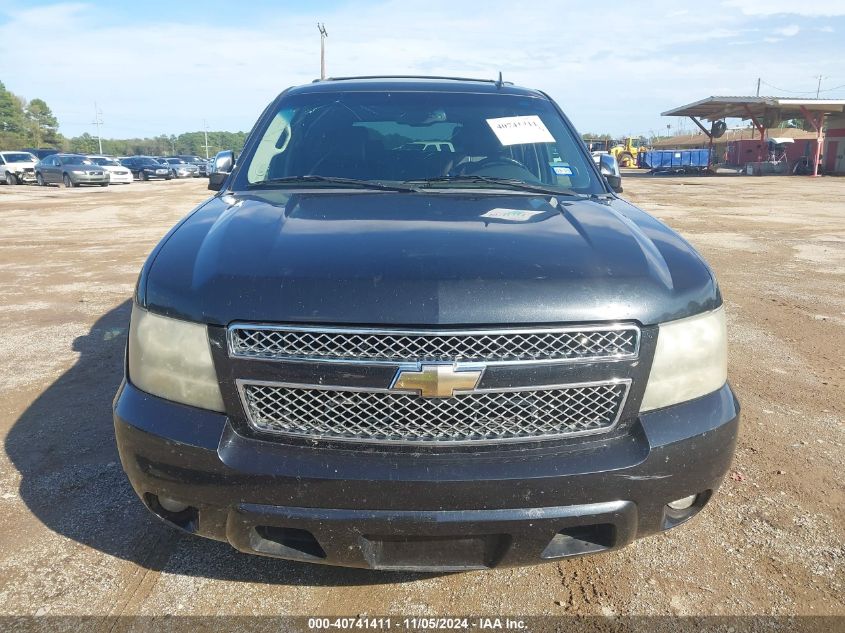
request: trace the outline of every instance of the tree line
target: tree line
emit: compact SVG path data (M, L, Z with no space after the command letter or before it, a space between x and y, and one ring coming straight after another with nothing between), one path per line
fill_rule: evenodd
M59 122L45 101L39 98L28 100L7 90L0 80L0 150L14 150L26 148L54 148L60 151L79 153L99 153L98 139L88 133L68 138L59 133ZM204 157L206 153L206 137L203 131L172 135L160 135L152 138L102 139L102 152L111 155L167 155L186 154ZM223 149L241 149L247 136L247 132L208 131L208 155L212 156Z

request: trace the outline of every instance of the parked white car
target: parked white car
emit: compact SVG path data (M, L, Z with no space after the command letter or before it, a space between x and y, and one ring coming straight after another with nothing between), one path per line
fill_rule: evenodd
M110 175L110 184L131 184L133 181L133 176L131 171L120 163L117 159L110 157L98 155L90 155L85 157L95 164L102 167Z
M19 151L6 151L0 153L0 176L3 182L10 185L35 182L36 178L34 168L39 159L29 152Z

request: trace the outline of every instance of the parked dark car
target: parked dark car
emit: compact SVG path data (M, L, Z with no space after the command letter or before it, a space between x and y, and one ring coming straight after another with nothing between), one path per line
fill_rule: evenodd
M60 150L55 148L25 148L21 151L32 153L39 160L55 154L60 153Z
M320 81L284 91L261 116L234 166L232 152L218 154L209 187L220 192L196 208L156 246L139 275L129 329L126 373L113 407L121 462L143 504L166 522L190 533L225 541L243 552L319 563L393 570L459 570L527 564L610 550L682 524L708 504L732 462L740 408L727 381L726 330L722 298L713 272L687 242L662 223L617 196L618 174L602 175L569 120L546 94L500 82L431 78L352 78ZM401 147L433 139L450 144L449 151L407 151Z
M39 161L34 167L36 180L38 185L61 184L69 188L84 185L98 185L103 187L108 186L110 179L109 173L101 167L83 155L71 154L54 154Z
M144 181L152 179L162 179L169 180L173 177L170 167L161 163L158 159L148 156L134 156L121 159L120 163L129 169L135 178Z

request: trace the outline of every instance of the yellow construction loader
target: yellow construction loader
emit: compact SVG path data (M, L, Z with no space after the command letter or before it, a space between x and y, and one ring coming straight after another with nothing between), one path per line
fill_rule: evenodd
M647 140L642 137L637 138L627 137L622 140L617 142L611 147L609 151L617 160L620 167L634 167L638 165L638 159L639 151L647 151Z

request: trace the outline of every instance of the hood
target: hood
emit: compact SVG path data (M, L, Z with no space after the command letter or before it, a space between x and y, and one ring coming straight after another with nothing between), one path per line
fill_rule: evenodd
M633 320L645 325L683 317L716 307L722 302L712 273L692 247L666 226L621 199L582 199L544 196L437 193L326 192L294 193L270 191L247 195L229 194L209 200L174 229L151 255L139 279L137 301L152 310L175 317L221 325L236 321L389 325L491 325Z

